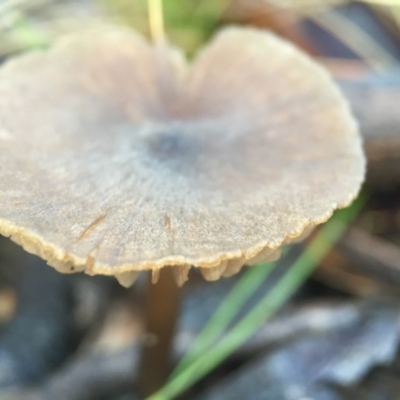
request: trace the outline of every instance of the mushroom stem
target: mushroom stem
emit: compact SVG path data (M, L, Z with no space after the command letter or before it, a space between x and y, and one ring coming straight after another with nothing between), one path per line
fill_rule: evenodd
M171 266L161 269L160 278L156 284L152 284L151 274L148 275L149 282L147 294L145 310L146 314L146 338L143 345L139 370L139 388L142 396L149 396L163 386L169 373L173 339L176 323L179 313L181 294L181 289L177 286Z

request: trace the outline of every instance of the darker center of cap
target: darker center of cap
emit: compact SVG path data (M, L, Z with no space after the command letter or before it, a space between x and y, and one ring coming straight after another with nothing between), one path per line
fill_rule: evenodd
M160 160L166 160L175 161L179 160L184 161L194 157L198 151L198 145L194 137L176 129L162 130L155 133L148 138L148 142L149 150L152 156Z
M187 139L180 133L176 131L168 131L159 133L154 137L153 136L151 145L154 152L167 155L175 155L184 151L187 150L189 144Z

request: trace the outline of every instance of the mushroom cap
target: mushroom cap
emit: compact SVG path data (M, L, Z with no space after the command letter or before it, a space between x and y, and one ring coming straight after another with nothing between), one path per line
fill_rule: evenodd
M276 257L281 246L301 235L303 231L328 219L335 209L348 205L357 195L364 177L365 163L360 136L347 104L326 72L292 45L267 32L249 28L226 27L201 51L189 67L180 52L172 47L155 47L132 31L110 26L101 26L66 38L49 50L21 56L7 63L0 71L0 231L62 272L84 271L90 274L118 275L124 281L130 281L129 271L156 270L169 265L180 267L182 273L189 265L228 275L242 265L261 258ZM206 274L212 281L216 274Z

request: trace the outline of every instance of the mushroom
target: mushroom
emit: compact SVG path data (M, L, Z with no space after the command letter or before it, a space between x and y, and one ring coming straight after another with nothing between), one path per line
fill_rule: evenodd
M169 298L159 299L157 292L174 298L172 308L179 303L170 281L173 275L180 286L185 282L191 267L198 268L206 279L211 281L237 273L242 267L278 257L280 248L329 218L335 209L348 206L358 193L364 176L365 164L360 136L347 104L326 72L292 45L270 33L251 28L228 27L219 32L188 66L180 50L168 45L154 46L130 30L108 25L96 25L85 33L73 34L46 51L38 51L12 59L0 71L0 232L63 273L80 272L115 276L124 286L132 284L140 271L150 271L158 284L153 288L151 304L168 303ZM174 310L170 310L172 330Z

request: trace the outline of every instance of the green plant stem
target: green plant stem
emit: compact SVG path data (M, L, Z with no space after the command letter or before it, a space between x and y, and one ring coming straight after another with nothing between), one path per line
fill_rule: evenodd
M273 270L273 264L262 264L251 268L247 271L225 298L221 305L213 315L205 327L197 337L195 342L189 351L184 356L172 373L172 378L179 374L184 370L208 348L215 342L226 329L246 302L263 283Z
M284 304L303 283L344 232L359 209L356 205L351 208L340 212L336 217L323 227L313 240L294 263L289 270L266 296L244 317L234 327L220 342L217 346L205 352L172 379L160 390L146 400L169 400L173 399L217 366L249 338L271 316Z

